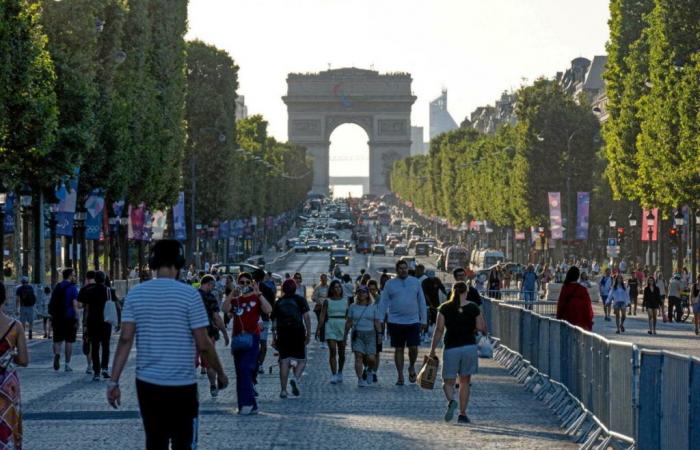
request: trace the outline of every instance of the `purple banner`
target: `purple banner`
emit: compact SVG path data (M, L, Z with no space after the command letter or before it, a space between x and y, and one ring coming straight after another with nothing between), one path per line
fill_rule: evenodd
M559 192L548 192L548 199L550 215L550 222L551 238L552 240L563 239L563 232L561 211L560 194Z
M222 223L221 221L218 231L218 239L227 239L229 236L230 225L230 221L223 221Z
M178 196L178 200L176 204L173 209L174 235L175 239L181 241L186 240L186 231L185 208L185 199L184 192L180 192Z
M590 192L577 192L577 211L576 234L576 240L587 240L588 238L589 221L590 199Z
M56 234L60 236L65 236L72 237L74 220L77 202L77 192L79 169L75 169L74 176L66 185L62 184L60 188L56 190L56 195L59 200L56 216L57 223L56 228Z
M5 208L4 215L4 232L6 235L14 233L15 229L14 224L15 219L14 214L15 194L12 192L8 192L6 198Z
M105 204L104 197L98 189L94 189L84 204L87 211L86 218L86 231L85 238L88 240L100 240L102 236L101 235L103 219L103 213Z

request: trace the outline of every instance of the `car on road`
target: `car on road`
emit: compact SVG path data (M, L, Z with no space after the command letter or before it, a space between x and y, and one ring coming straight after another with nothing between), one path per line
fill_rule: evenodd
M348 265L350 264L350 253L347 249L343 248L336 247L331 250L330 257L330 261L331 267L339 264Z
M245 261L246 263L263 268L264 268L266 263L264 257L261 255L257 255L249 257Z
M430 254L430 246L428 243L424 242L419 242L415 244L415 255L418 256L429 256Z
M402 244L401 244L394 246L393 256L406 256L409 254L407 246Z
M319 245L322 251L331 251L331 248L332 250L334 244L333 241L327 240L319 242Z
M382 255L382 256L386 255L386 248L384 245L380 244L374 244L372 248L372 254L375 255Z
M305 244L301 242L297 242L294 246L294 252L297 253L304 253L304 254L308 253L308 249L306 245Z
M212 270L214 269L218 271L219 274L225 275L229 274L234 276L234 280L242 272L252 273L257 269L264 270L264 268L244 262L228 264L215 264L212 266ZM281 285L283 280L283 276L276 273L272 273L272 278L277 285Z
M320 251L321 249L319 241L316 239L309 239L306 244L307 246L308 251Z

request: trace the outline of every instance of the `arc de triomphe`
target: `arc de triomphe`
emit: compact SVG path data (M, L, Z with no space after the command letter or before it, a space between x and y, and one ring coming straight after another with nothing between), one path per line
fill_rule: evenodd
M416 98L411 91L411 75L406 73L380 74L376 71L353 68L343 68L308 74L289 74L287 79L288 93L283 98L288 110L288 134L289 142L307 147L307 153L314 158L313 192L327 193L329 186L329 156L330 136L334 129L345 123L357 124L364 129L369 137L369 193L380 195L389 191L387 176L393 162L399 159L410 156L410 122L411 108Z

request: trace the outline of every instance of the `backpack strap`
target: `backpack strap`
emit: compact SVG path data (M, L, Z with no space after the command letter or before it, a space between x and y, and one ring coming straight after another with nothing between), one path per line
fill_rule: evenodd
M0 339L0 341L4 340L7 337L14 327L17 321L13 319L10 325L6 331Z

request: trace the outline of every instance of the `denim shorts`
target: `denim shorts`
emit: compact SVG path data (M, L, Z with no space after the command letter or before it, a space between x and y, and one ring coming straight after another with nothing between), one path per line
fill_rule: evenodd
M269 331L271 328L271 321L262 321L262 329L260 333L260 341L265 342L267 342L269 333Z
M443 364L442 373L443 379L455 379L457 375L464 376L476 374L478 371L478 356L477 345L465 345L467 346L456 347L443 350Z

